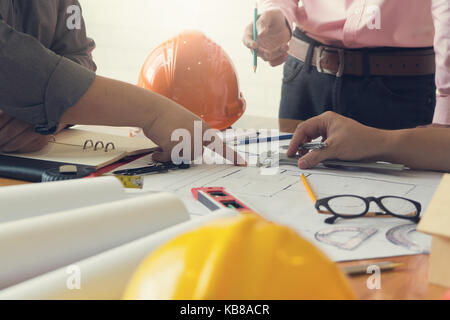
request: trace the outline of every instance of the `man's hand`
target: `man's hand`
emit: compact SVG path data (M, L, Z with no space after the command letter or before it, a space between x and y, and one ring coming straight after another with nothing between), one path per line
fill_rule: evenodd
M203 124L202 131L205 132L208 128L207 124L200 118L170 99L148 90L126 83L102 77L97 75L95 80L85 95L80 99L76 105L68 109L60 119L60 123L67 123L87 125L94 125L136 127L142 128L145 135L158 145L160 150L154 153L153 157L156 161L165 162L170 161L173 148L178 145L179 141L171 141L172 134L178 129L185 129L191 134L191 144L194 145L194 128L195 120ZM224 154L227 160L233 161L237 165L246 163L233 149ZM203 150L202 145L209 145L211 142L202 142L202 136L200 136L200 144L199 153L191 153L191 160L201 155ZM219 138L216 144L224 144ZM192 151L197 149L192 147Z
M258 49L258 55L264 60L269 62L271 66L277 66L285 62L288 57L288 52L289 48L288 43L291 38L291 32L286 22L286 19L283 13L279 10L273 10L262 13L257 22L258 41L256 43L253 39L253 23L249 25L245 30L243 41L244 45L250 49Z
M160 150L153 153L153 159L159 162L167 162L172 160L172 149L182 141L172 141L171 138L175 130L180 129L189 131L191 139L191 154L188 160L194 160L202 156L204 147L206 147L213 142L217 146L219 150L213 150L225 159L239 166L245 166L246 162L238 153L229 147L215 134L212 135L213 141L205 141L203 140L205 132L210 128L207 123L186 109L177 106L172 109L168 107L164 113L158 116L154 122L143 128L144 134L159 146ZM196 122L202 126L202 132L195 132L194 125ZM183 159L188 157L184 153ZM219 146L223 147L221 151Z
M14 153L12 152L23 153L34 152L40 150L46 146L48 142L48 136L44 136L34 132L34 126L23 121L14 118L6 114L0 110L0 152L7 153Z
M288 156L292 157L296 155L301 144L309 142L317 138L321 137L328 145L325 149L313 151L308 153L302 153L303 157L299 159L299 168L304 169L309 169L314 167L323 161L328 159L351 160L357 160L370 159L382 153L383 148L387 147L387 136L386 131L376 129L365 126L351 119L344 117L333 112L327 112L319 116L313 118L302 123L298 126L288 151Z

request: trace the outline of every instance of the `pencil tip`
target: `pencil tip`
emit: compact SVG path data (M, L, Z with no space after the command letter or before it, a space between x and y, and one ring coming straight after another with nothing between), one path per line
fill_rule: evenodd
M257 67L255 66L253 68L255 74L257 70Z

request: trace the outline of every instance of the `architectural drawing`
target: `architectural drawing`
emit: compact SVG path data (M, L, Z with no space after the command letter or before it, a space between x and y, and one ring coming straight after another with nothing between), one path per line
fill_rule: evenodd
M400 225L389 230L386 234L386 238L393 244L407 248L409 250L419 253L421 253L429 251L429 247L422 244L417 241L413 240L410 236L413 232L417 232L416 231L417 224L408 224L404 225Z
M153 192L168 191L177 194L183 201L192 215L206 215L211 213L192 197L191 189L202 187L223 187L249 206L255 209L260 215L269 220L292 228L305 238L319 247L334 261L356 260L412 254L422 252L429 247L430 239L427 235L411 242L403 241L408 238L409 229L403 229L405 221L393 217L345 219L338 221L334 226L340 230L353 230L360 233L349 240L348 232L344 238L344 233L333 233L324 222L324 215L317 213L312 202L300 181L300 175L304 172L318 198L342 194L352 194L365 197L391 195L410 198L420 202L425 210L442 176L440 173L407 171L387 174L364 171L345 171L326 168L303 171L292 166L281 166L276 175L262 175L259 167L237 167L229 165L197 165L188 170L172 171L168 173L145 176L143 192ZM142 166L148 159L142 159L137 163L126 166ZM386 236L388 232L395 235L393 239L404 239L401 241L394 241Z
M353 250L360 246L363 242L372 236L377 233L378 230L374 228L345 227L344 227L335 227L318 231L315 235L316 240L336 247L340 249L347 250ZM342 241L333 240L332 236L338 233L356 233L356 234Z

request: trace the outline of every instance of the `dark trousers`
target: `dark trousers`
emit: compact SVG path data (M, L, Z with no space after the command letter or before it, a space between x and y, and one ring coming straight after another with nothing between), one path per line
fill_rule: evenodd
M279 114L280 118L305 120L327 111L333 111L356 120L368 126L385 129L396 129L411 128L432 123L436 100L435 75L417 76L366 76L358 77L345 75L341 78L331 75L318 72L316 68L305 63L289 55L284 67L282 94ZM296 30L296 37L307 37L300 34Z

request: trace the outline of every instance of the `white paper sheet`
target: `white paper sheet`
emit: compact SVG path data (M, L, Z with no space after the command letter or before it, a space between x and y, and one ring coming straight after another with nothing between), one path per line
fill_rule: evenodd
M290 226L321 249L335 261L355 260L416 254L429 251L430 237L412 231L406 237L416 245L400 246L387 239L386 234L395 227L411 224L409 221L396 218L361 218L350 220L338 219L334 225L324 224L326 216L317 213L300 179L302 173L306 174L311 185L318 198L334 195L347 194L376 197L390 195L405 197L422 203L422 212L425 211L442 177L441 173L406 170L402 172L385 172L346 170L323 168L303 171L293 166L282 166L276 175L261 175L262 171L255 167L244 168L231 166L213 165L200 165L185 171L173 171L166 174L146 176L144 189L153 191L166 190L178 194L193 215L206 215L211 213L192 198L191 189L201 187L226 187L227 191L235 195L267 219ZM345 250L336 246L336 242L346 242L368 228L376 228L376 233L363 241L357 248ZM272 146L257 145L241 146L237 148L243 153L257 154L279 145ZM329 235L328 239L334 245L319 240L317 232L328 231L329 227L342 231ZM279 146L290 143L288 141L280 141ZM349 229L359 231L344 231Z
M124 244L185 221L189 220L189 215L183 204L174 194L165 194L148 195L62 212L54 213L0 225L0 288L5 288L75 262Z
M226 209L220 212L186 222L105 252L74 264L81 272L81 289L68 289L67 283L71 275L67 266L9 288L0 292L0 300L13 300L30 299L34 300L51 299L120 299L131 276L141 262L149 254L161 245L173 238L185 232L192 230L216 219L234 216L235 212Z
M121 183L115 177L103 177L99 178L84 179L56 182L5 187L0 188L0 224L4 223L38 216L50 213L114 201L126 198L127 196Z

